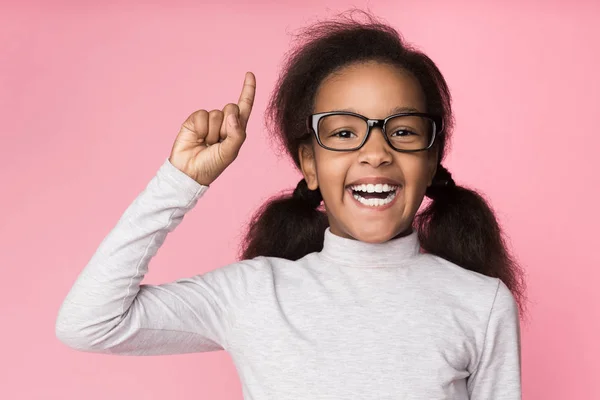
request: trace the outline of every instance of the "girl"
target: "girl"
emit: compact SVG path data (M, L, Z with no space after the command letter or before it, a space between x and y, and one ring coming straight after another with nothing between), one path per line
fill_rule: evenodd
M495 215L478 194L455 184L449 172L441 165L452 129L450 92L438 68L426 55L408 46L395 30L371 17L361 22L344 16L306 28L301 45L290 54L266 113L270 126L304 176L292 194L268 202L252 220L242 248L242 260L195 277L160 285L140 285L149 264L170 231L176 228L226 167L234 161L244 140L255 93L255 75L247 73L239 101L220 110L193 112L182 125L170 155L101 244L73 286L59 312L56 327L57 337L70 347L84 351L132 355L151 355L228 350L239 372L245 399L521 399L519 305L524 300L521 270L508 254ZM424 196L433 200L418 215Z

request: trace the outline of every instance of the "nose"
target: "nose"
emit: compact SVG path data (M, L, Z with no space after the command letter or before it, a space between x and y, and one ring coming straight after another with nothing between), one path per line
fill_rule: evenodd
M393 151L385 139L382 129L379 127L373 127L369 136L365 144L359 150L359 162L368 164L374 167L378 167L382 165L390 164L392 161L392 156L391 151Z

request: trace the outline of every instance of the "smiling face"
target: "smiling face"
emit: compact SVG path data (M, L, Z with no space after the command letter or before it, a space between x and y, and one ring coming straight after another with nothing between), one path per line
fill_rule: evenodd
M422 202L426 189L431 183L437 163L436 145L429 150L412 153L402 153L394 150L386 141L380 128L373 128L370 137L361 149L345 152L332 151L320 147L314 138L311 144L301 146L299 150L302 171L310 189L320 188L330 224L331 232L336 235L372 243L381 243L402 234L409 233L414 217ZM323 81L316 94L314 105L314 113L333 111L352 111L374 119L382 119L403 109L413 109L419 112L427 112L424 94L416 78L403 70L387 64L368 62L348 66L331 75ZM369 194L364 193L363 189L388 190L394 193ZM373 197L384 198L384 200L368 200ZM362 184L376 185L370 187Z

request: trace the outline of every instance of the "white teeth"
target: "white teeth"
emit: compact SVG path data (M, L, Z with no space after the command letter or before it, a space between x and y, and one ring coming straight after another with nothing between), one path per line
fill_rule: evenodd
M388 204L395 198L396 194L395 192L391 192L385 199L371 198L368 199L361 196L355 193L354 195L353 195L356 200L363 204L368 206L377 207L382 206Z
M373 207L378 207L383 206L392 202L395 197L397 193L398 186L389 184L383 184L379 183L377 184L365 184L353 185L350 187L353 191L353 196L356 200L365 205ZM359 192L366 193L387 193L388 195L385 199L376 198L366 198L360 195Z
M391 192L396 192L397 186L386 184L362 184L360 185L354 185L350 187L354 191L359 191L364 192L371 193L378 192L376 193Z

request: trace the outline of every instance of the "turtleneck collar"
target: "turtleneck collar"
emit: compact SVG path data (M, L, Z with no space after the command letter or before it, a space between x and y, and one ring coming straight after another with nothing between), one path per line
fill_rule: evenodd
M395 238L383 243L368 243L353 239L346 238L333 234L328 226L325 232L323 248L319 255L331 262L345 266L364 267L398 266L415 257L420 253L420 245L417 231L413 228L412 232L406 236Z

